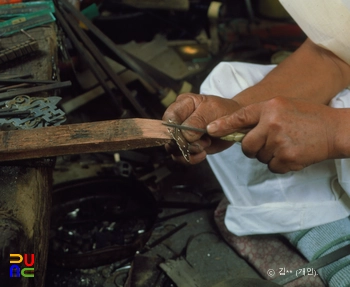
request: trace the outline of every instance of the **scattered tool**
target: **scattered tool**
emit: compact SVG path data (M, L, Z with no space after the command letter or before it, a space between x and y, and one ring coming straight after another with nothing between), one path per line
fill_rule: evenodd
M6 74L1 74L0 76L0 80L13 79L28 78L34 76L30 73L14 74L8 74L4 73Z
M0 100L3 100L10 99L18 95L25 95L34 93L47 91L50 90L62 88L66 87L71 86L71 81L66 81L62 82L57 82L50 84L32 87L25 89L19 89L11 91L0 93Z
M90 68L92 72L98 80L106 93L115 104L115 111L118 117L122 117L125 113L124 109L121 102L113 91L109 86L105 80L104 73L104 69L110 69L109 66L98 62L98 60L93 57L95 54L91 53L81 42L81 40L74 33L80 29L77 24L72 27L64 16L60 11L59 7L57 7L55 14L57 18L60 25L74 45L78 52L86 61ZM135 103L134 107L139 112L142 117L148 117L148 115L139 104L133 97L130 90L121 82L119 86L118 86L119 82L115 82L116 87L118 87L126 94L131 103ZM111 76L117 81L118 76L112 73ZM101 51L96 51L99 56ZM85 33L80 31L80 34Z
M0 102L0 123L3 127L5 125L10 125L14 127L14 129L29 129L42 127L59 125L66 121L65 113L56 107L61 98L59 97L30 97L26 95L22 95L10 100Z
M97 27L83 14L76 9L69 1L63 0L59 1L60 6L57 7L56 10L64 10L70 14L68 14L70 18L74 17L86 26L90 33L100 40L108 49L118 60L118 62L136 73L151 87L155 90L162 104L166 106L168 105L176 99L176 94L174 90L169 87L165 87L159 84L154 78L154 74L150 72L156 70L143 61L142 65L139 60L135 57L120 48L108 37ZM166 77L168 82L174 82L171 78L163 74L162 77L165 81ZM173 83L175 87L177 84Z
M34 85L51 84L57 83L57 81L51 80L46 80L28 79L4 79L0 78L0 84L17 84L24 83Z

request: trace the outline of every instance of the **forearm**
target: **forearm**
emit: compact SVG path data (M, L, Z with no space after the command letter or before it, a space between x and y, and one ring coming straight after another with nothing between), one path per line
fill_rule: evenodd
M291 98L298 98L311 101L317 103L327 104L335 95L345 88L350 85L350 66L332 53L316 45L309 39L302 44L298 50L286 59L268 74L264 79L254 86L247 89L235 96L234 100L238 102L241 106L246 106L250 104L270 99L279 96Z

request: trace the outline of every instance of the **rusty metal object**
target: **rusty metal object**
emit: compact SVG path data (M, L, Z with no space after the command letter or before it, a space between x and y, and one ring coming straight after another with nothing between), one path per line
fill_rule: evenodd
M172 128L168 128L168 130L172 137L175 141L179 148L183 156L188 163L190 160L190 153L189 149L190 143L186 140L181 131L182 130L177 127L170 127ZM168 124L172 124L173 123L170 119Z
M0 51L0 64L6 63L7 62L29 54L39 50L39 46L37 41L35 40L29 40L22 43L18 44L6 49Z
M148 240L152 232L153 225L157 216L157 209L156 202L149 190L137 181L124 178L110 177L112 178L95 178L66 183L54 188L53 197L53 205L51 223L51 235L49 258L52 265L73 268L89 268L103 265L133 256L137 251L141 250Z

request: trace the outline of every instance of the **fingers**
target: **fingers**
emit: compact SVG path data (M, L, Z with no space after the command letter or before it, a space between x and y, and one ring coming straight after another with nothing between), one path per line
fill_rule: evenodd
M206 149L211 146L211 141L209 137L203 137L203 138L197 141L190 144L189 143L188 149L190 154L189 158L189 162L185 159L176 142L174 141L170 142L170 143L165 145L165 148L168 153L170 153L174 161L184 164L196 164L204 160L205 159L207 154Z
M204 96L195 94L182 94L177 97L175 102L168 107L163 116L163 121L171 121L179 124L201 128L205 127L207 123L204 118L199 115L207 113L196 110L200 103L204 101ZM199 132L183 130L182 133L185 138L190 142L193 142L200 139L199 138L204 134Z
M220 118L214 121L207 126L208 133L212 136L217 137L225 136L234 132L247 132L242 142L242 150L245 155L250 158L254 158L256 157L263 162L266 163L271 159L271 151L266 152L266 150L261 150L265 145L267 138L266 128L262 125L259 125L261 114L263 109L263 105L259 103L260 104L254 104L243 108L230 115ZM251 132L247 130L252 128L255 128Z
M226 99L216 96L201 95L188 93L179 95L174 103L170 105L163 115L163 120L168 121L170 120L178 124L200 128L204 128L212 121L225 115L228 115L240 108L240 106L237 102L230 99ZM205 157L208 152L213 153L218 152L232 145L234 143L226 142L221 145L219 140L212 143L211 139L208 135L198 132L186 130L182 130L181 132L185 140L190 143L189 151L190 153L190 163L193 164L197 163L205 159ZM166 150L173 155L174 160L181 162L185 162L177 148L172 145L167 145Z
M278 173L283 174L292 171L297 171L301 170L307 166L308 165L303 165L303 164L294 160L290 161L282 160L280 157L276 156L277 157L274 157L269 161L268 166L269 170L274 173Z
M198 99L199 95L191 94L182 94L177 97L175 102L170 105L165 112L163 116L163 120L166 121L171 120L177 123L177 124L181 124L189 117L190 117L195 110L198 103L201 99Z
M303 146L297 139L296 133L299 131L295 126L295 121L291 121L291 118L295 112L295 108L292 103L280 98L276 98L265 102L262 102L245 107L227 116L218 119L208 125L207 130L211 136L220 137L235 132L242 132L248 128L250 129L242 141L242 151L248 158L254 158L267 165L270 170L275 173L284 173L302 169L309 164L303 165L306 161L300 159L300 153L303 152ZM289 115L285 114L289 111Z
M220 137L231 133L240 130L245 129L256 126L259 122L261 116L262 108L262 104L253 104L249 106L242 108L231 114L227 116L222 117L212 122L207 126L207 130L209 134L215 137Z
M169 147L169 145L168 144L165 148L171 155L172 159L176 162L183 164L188 165L188 164L193 165L197 164L201 162L205 159L207 154L205 150L202 151L197 153L190 153L189 160L189 162L186 160L178 148L177 146L176 149L176 150Z

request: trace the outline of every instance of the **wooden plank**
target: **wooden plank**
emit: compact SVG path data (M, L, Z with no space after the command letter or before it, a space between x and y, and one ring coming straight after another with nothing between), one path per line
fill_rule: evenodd
M164 126L160 120L133 118L135 119L124 119L57 126L41 128L30 130L17 130L0 132L0 161L8 161L57 156L61 155L91 153L100 152L136 149L163 145L171 141L171 136L166 126Z

